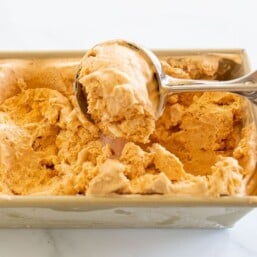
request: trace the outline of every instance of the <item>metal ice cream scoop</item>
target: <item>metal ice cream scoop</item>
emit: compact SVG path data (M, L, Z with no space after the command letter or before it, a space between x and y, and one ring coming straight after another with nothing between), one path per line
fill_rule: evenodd
M192 92L204 92L209 91L213 92L216 91L220 92L222 91L235 93L244 96L257 105L257 71L251 72L246 75L236 79L225 81L191 80L193 79L180 79L169 76L164 73L162 66L159 60L155 54L151 51L134 43L128 42L124 40L115 40L113 41L108 41L108 45L111 42L121 44L126 46L134 50L139 52L142 56L142 58L146 58L149 64L151 64L157 84L156 90L159 96L157 105L156 105L156 119L159 118L163 111L168 94L169 95L173 93ZM79 82L79 78L80 68L79 68L75 78L74 87L75 94L79 105L83 113L92 121L92 119L88 111L87 97L84 93L82 86Z

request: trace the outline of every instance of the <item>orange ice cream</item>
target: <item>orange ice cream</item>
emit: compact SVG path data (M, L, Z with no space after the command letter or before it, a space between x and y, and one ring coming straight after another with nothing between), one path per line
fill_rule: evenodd
M123 62L119 58L129 50L119 45L115 49L98 47L91 49L84 60L81 73L81 81L88 95L90 113L97 121L94 125L81 112L73 96L72 85L79 59L68 61L55 59L41 60L14 60L0 61L0 88L5 90L0 90L0 194L21 195L96 195L119 194L159 194L182 195L204 195L218 197L224 195L244 195L248 193L247 183L256 170L256 136L255 125L251 119L251 109L247 101L236 95L229 93L193 93L175 94L169 97L163 114L158 121L154 121L151 105L150 91L152 87L153 79L150 68L135 52L131 52L131 61L135 66ZM233 71L240 66L237 58L219 55L193 57L162 57L161 61L167 73L176 77L206 79L227 79L233 77ZM110 64L110 57L115 61Z
M138 51L121 42L111 43L99 44L87 52L82 61L79 81L83 86L84 92L87 96L88 106L88 112L104 134L127 139L136 142L145 143L149 141L149 136L153 133L155 125L154 117L155 113L152 104L152 95L150 95L150 91L154 92L153 88L157 88L157 85L151 67Z

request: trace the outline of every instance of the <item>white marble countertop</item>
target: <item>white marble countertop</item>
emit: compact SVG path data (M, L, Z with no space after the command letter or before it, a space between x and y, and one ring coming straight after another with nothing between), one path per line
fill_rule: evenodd
M256 237L257 233L257 209L247 215L232 229L214 230L178 229L57 229L34 229L18 229L20 230L6 229L0 230L0 256L6 256L10 257L14 256L25 257L35 256L39 257L43 256L56 257L84 256L91 257L142 257L146 256L151 257L171 257L169 256L184 257L204 256L213 257L257 257L257 251Z
M257 24L257 2L248 0L218 0L214 1L202 0L189 1L183 0L176 1L168 0L155 1L147 0L140 1L136 0L124 1L115 0L105 1L96 0L88 1L77 0L69 1L60 1L46 0L42 1L22 0L3 0L0 4L0 51L5 50L71 49L86 49L98 42L114 38L124 38L138 42L150 48L244 48L248 51L253 67L257 67L257 37L255 25ZM223 230L128 229L96 229L74 230L70 229L54 230L38 230L25 229L13 230L4 229L0 230L0 256L60 256L105 256L115 257L168 256L185 257L189 256L250 257L257 256L257 210L254 210L243 218L233 229Z

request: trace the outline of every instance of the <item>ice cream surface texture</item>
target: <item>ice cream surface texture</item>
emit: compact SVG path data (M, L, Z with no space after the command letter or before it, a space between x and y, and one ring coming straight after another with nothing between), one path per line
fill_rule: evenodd
M0 88L6 89L0 91L0 193L11 195L96 195L119 194L154 194L219 196L224 195L245 195L247 182L256 169L256 138L255 125L251 119L251 109L247 101L236 95L229 93L198 93L176 94L169 96L163 115L155 122L151 111L150 92L144 86L152 83L153 78L149 66L131 52L131 60L136 69L128 63L122 63L117 56L127 53L121 45L114 49L93 48L88 54L88 58L84 59L81 81L87 91L91 113L98 122L92 123L81 112L72 92L72 84L77 68L78 60L12 60L0 61ZM161 61L167 73L177 77L204 79L227 79L238 63L225 56L211 55L193 57L162 57ZM116 104L117 94L122 102ZM110 65L110 55L115 63ZM137 72L137 77L131 76Z
M117 41L100 44L89 50L84 57L81 64L80 78L79 80L83 87L85 95L87 95L88 107L88 112L101 130L107 135L124 138L135 142L146 143L149 141L149 136L153 133L155 126L155 122L154 118L155 114L154 107L152 106L153 98L152 94L157 95L157 84L151 66L139 52L121 41Z

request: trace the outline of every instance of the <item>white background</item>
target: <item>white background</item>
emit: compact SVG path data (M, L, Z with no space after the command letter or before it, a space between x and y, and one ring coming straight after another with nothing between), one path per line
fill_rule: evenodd
M51 0L38 1L18 0L5 0L0 2L0 50L72 49L86 49L101 41L116 38L123 38L137 42L151 48L245 48L249 53L253 67L257 67L257 0L217 0L213 1L203 0L187 1L183 0L177 1L168 0L148 1L132 0L128 1L114 0L71 1ZM0 230L0 256L90 256L130 257L153 256L203 256L252 257L257 256L257 209L239 222L232 230L188 230L154 229L84 230Z

